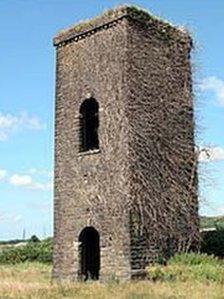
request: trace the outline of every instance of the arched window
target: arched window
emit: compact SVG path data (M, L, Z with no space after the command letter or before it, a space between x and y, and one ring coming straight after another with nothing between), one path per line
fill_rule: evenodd
M80 152L97 149L99 149L98 129L99 125L99 116L98 112L99 110L99 106L96 100L92 98L88 99L87 99L81 104L80 111Z

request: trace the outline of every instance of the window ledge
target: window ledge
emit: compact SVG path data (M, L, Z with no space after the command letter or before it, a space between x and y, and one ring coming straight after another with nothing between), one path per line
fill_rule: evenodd
M84 156L89 155L96 154L100 153L100 149L95 149L91 150L80 152L76 155L78 156Z

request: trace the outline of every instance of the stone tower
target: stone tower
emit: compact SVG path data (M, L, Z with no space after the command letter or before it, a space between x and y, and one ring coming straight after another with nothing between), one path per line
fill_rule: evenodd
M88 22L84 22L59 33L53 40L57 50L56 87L55 175L54 214L55 241L54 246L54 263L53 276L60 280L112 279L116 278L123 280L143 275L147 266L152 262L159 259L165 260L178 251L190 249L198 245L197 165L194 140L194 122L190 54L193 42L185 30L174 27L143 10L127 6L122 6Z

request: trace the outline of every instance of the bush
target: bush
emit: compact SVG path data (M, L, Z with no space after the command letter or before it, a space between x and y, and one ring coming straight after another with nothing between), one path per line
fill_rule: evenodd
M29 242L31 242L35 243L40 242L40 240L36 235L32 235L30 239L29 238Z
M203 253L212 254L219 257L224 258L224 229L222 228L217 229L219 230L212 231L208 231L202 232L201 236L202 236L201 248L201 252Z
M203 265L207 264L216 266L216 265L220 264L220 260L216 257L213 255L202 254L196 253L181 253L177 254L169 260L169 265L184 265L188 266Z
M224 262L212 256L209 256L205 254L198 254L192 253L188 254L184 253L182 254L178 254L171 258L167 266L157 265L148 268L148 279L155 281L194 281L205 282L210 281L220 283L224 283Z
M49 238L39 242L30 242L25 245L17 247L12 247L5 249L3 249L0 253L0 264L13 264L25 262L31 262L35 261L45 263L51 263L53 258L53 243L51 238Z

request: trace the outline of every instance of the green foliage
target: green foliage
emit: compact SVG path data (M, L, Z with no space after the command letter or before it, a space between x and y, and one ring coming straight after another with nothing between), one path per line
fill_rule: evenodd
M216 217L209 217L203 216L201 217L200 218L200 227L203 228L212 228L221 229L223 228L224 230L224 216Z
M203 254L195 253L180 253L178 254L177 254L169 260L169 265L184 265L188 266L203 265L207 264L217 266L215 265L220 264L220 260L212 255Z
M194 281L203 282L210 281L220 283L224 283L224 262L215 257L204 254L188 253L190 254L185 253L179 254L170 259L167 266L157 265L148 268L148 278L153 281L183 281L181 282L190 281Z
M29 241L30 242L35 243L40 242L40 240L36 235L32 235Z
M200 228L205 229L213 228L217 230L214 230L202 231L201 236L202 237L201 244L201 252L203 253L212 254L219 257L224 258L224 217L205 217L205 216L200 218Z
M219 257L224 258L224 229L219 228L218 230L212 231L207 231L202 233L201 252L209 254L214 254L214 255Z
M0 264L13 264L25 262L33 262L33 261L45 263L51 263L52 261L53 249L53 243L51 238L49 238L42 241L36 242L38 241L32 242L32 241L24 245L16 247L12 246L8 248L3 249L0 253Z

